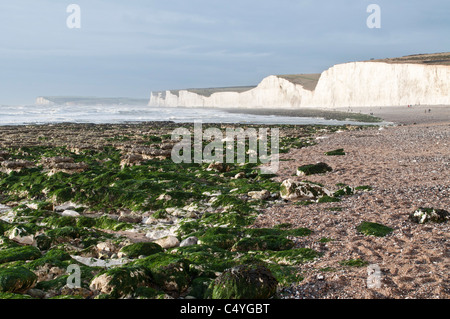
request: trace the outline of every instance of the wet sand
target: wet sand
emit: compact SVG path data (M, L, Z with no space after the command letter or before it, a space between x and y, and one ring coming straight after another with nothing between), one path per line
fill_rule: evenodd
M328 119L334 119L343 120L347 118L349 113L357 120L362 120L367 119L366 115L377 117L387 122L391 122L397 124L412 124L435 123L440 123L450 121L450 106L404 106L400 107L364 107L317 109L310 108L298 109L264 109L260 108L250 109L225 109L227 112L262 115L290 116L295 117L322 117ZM361 119L359 117L361 114Z

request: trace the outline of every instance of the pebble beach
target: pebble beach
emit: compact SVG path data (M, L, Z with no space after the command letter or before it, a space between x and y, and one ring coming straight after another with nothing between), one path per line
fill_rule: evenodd
M2 284L0 298L53 299L225 299L229 298L272 299L445 299L449 297L449 208L450 122L447 108L442 108L439 122L419 111L393 125L372 125L366 126L280 125L281 158L279 171L274 176L260 175L258 165L248 163L220 165L214 163L178 165L169 160L175 142L171 140L171 132L180 125L172 122L156 122L125 124L61 124L0 127L0 278L17 278L12 286ZM81 287L72 288L67 281L69 265L80 265L82 274ZM411 219L422 210L439 211L440 220L421 223ZM377 287L368 287L368 269L375 266L379 269ZM300 169L326 162L327 171L307 174ZM396 117L380 113L380 119L395 123ZM240 275L246 277L242 292L238 287ZM235 125L216 124L222 131Z

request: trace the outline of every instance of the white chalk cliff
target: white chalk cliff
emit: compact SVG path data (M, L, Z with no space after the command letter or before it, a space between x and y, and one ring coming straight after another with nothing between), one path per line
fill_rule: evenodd
M323 108L418 105L450 105L450 66L447 62L441 64L429 63L431 64L413 62L409 63L404 61L398 62L370 61L366 62L355 62L336 65L316 77L311 75L285 76L270 76L264 79L257 87L238 92L231 90L227 92L223 88L218 92L210 94L203 94L198 90L187 90L156 92L151 93L149 106L164 107L207 107L230 108L287 108L318 107Z

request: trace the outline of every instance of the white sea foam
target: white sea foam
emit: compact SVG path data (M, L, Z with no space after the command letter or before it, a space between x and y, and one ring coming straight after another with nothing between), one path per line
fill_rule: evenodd
M0 106L0 125L48 124L51 123L62 123L66 122L75 123L115 124L119 123L153 121L172 121L178 123L191 123L195 121L201 121L204 123L219 123L264 124L321 124L328 125L357 124L363 124L353 122L330 120L315 118L289 117L265 115L256 115L233 113L215 109L175 108L161 108L145 106L128 106L124 105L96 106L52 106L27 105L23 106Z

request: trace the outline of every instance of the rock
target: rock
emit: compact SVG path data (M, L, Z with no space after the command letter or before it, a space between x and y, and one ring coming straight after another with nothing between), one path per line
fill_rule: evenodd
M145 257L161 252L163 252L163 248L159 245L155 243L151 242L147 242L149 243L137 243L129 245L124 247L119 251L118 256L120 258L125 257L132 258L136 258Z
M37 281L37 277L34 273L27 269L23 267L12 267L10 268L0 269L0 292L19 293L23 293L34 287Z
M46 292L42 290L33 288L27 291L26 294L32 297L37 299L41 299L45 298Z
M441 209L427 208L419 208L410 215L410 220L416 223L420 224L431 223L429 222L436 223L443 223L447 222L450 218L450 213L447 211Z
M268 299L272 297L276 294L278 282L269 269L261 265L241 265L224 271L215 281L213 286L212 299Z
M243 172L241 172L237 174L234 176L234 179L242 179L246 177L246 174Z
M20 171L25 168L30 168L35 166L33 162L22 160L13 160L11 161L5 161L1 162L2 171L6 173L9 173L13 171Z
M164 229L158 229L152 230L146 233L146 237L154 241L159 240L165 238L169 236L173 236L174 234L173 229L169 227L170 228ZM155 228L158 227L157 225ZM174 227L177 228L179 227Z
M385 237L394 231L394 229L378 223L368 222L360 222L362 223L358 226L357 227L357 231L367 236Z
M345 149L337 149L332 151L326 152L325 151L325 155L328 156L345 156L346 154L344 150Z
M221 163L213 162L212 164L211 162L207 169L207 171L214 171L212 170L219 172L224 172L224 165Z
M136 288L146 286L151 284L151 275L147 270L141 267L120 267L111 269L93 279L90 284L90 289L103 294L109 294L114 298L125 298L130 297Z
M122 157L120 165L123 169L126 166L130 166L139 165L142 161L143 163L144 159L142 155L138 154L128 154L123 157Z
M314 199L319 198L323 196L332 196L331 192L322 186L315 184L307 182L295 182L289 179L290 180L286 180L281 184L280 193L281 198L288 200L309 199Z
M168 236L154 241L155 244L157 244L163 248L166 249L174 248L179 246L180 244L180 243L177 237L173 236Z
M120 222L131 223L135 224L143 222L142 221L142 216L136 214L125 212L121 212L119 217L118 220Z
M10 207L2 204L0 204L0 214L11 212L13 210Z
M333 171L332 170L332 169L328 164L324 163L316 163L318 164L314 164L306 165L302 166L297 169L297 176L307 176L317 174L322 174Z
M265 190L261 191L256 191L248 192L248 196L256 200L264 200L268 199L271 195L269 191L268 190Z
M270 250L271 251L278 251L287 250L293 248L295 244L292 240L288 239L283 236L268 235L268 236L245 238L240 239L236 244L234 244L231 250L234 252L262 251Z
M15 261L25 261L39 259L42 255L38 248L31 246L21 246L5 249L0 250L0 264Z
M180 247L186 247L196 245L198 244L198 238L194 236L192 237L190 237L184 240L180 243Z
M188 260L172 254L159 253L140 260L136 261L136 266L141 266L149 270L152 275L153 280L155 284L167 293L175 297L177 297L188 289L191 281L191 276L189 273L189 267L190 263Z
M8 238L20 244L25 245L34 245L35 243L35 235L28 232L30 231L21 226L16 226L18 227L15 227L9 231L8 230L9 235Z
M77 211L71 210L66 210L62 212L61 215L62 216L75 217L79 217L80 215Z
M65 203L54 207L54 211L57 212L63 212L67 210L73 210L83 207L81 206L71 202L67 202Z
M173 199L172 198L170 195L166 194L162 194L155 200L162 200L167 202Z

